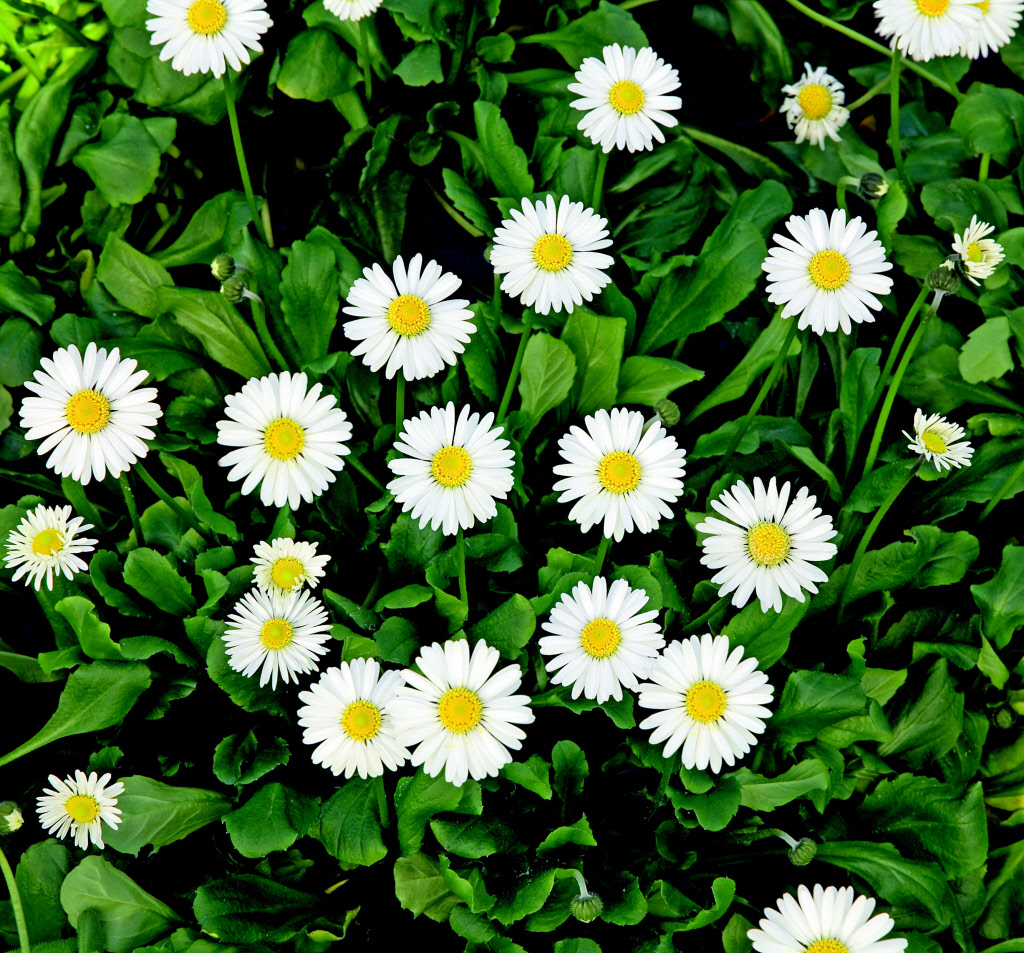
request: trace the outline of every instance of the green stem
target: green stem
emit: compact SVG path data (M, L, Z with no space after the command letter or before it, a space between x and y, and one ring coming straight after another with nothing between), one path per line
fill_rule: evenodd
M727 595L722 597L717 601L704 613L696 619L686 624L682 631L682 635L687 635L694 634L705 628L712 618L728 606L731 600L731 595Z
M991 153L985 152L981 154L979 167L978 182L981 184L985 184L988 178L990 161L991 161Z
M623 0L618 5L619 8L623 10L628 10L651 3L658 1L656 0Z
M899 180L903 185L908 197L912 194L912 185L906 175L902 153L900 131L899 90L899 83L900 65L902 61L902 54L900 50L893 48L892 53L892 64L890 74L890 123L889 138L895 166Z
M8 75L0 84L0 95L6 93L8 89L19 85L29 74L28 68L24 66Z
M602 535L601 539L595 559L595 566L594 570L595 576L600 576L606 556L612 541L610 537Z
M466 567L465 544L462 526L458 528L456 539L456 553L458 569L459 593L461 601L468 606L468 593L466 573Z
M514 388L518 378L533 322L533 312L528 310L524 317L524 326L513 364L499 407L496 423L500 424L504 419L508 410Z
M143 466L141 462L135 462L134 469L142 480L160 500L166 504L178 517L186 522L210 545L213 541L210 536L203 528L194 515L185 510L156 483Z
M282 371L287 370L289 365L274 341L269 329L265 308L261 298L251 298L250 300L258 337L264 349L270 357Z
M887 75L859 98L846 106L847 110L851 113L865 104L885 90L890 83L890 76Z
M254 225L264 238L266 245L270 246L270 240L261 228L262 220L258 212L242 144L235 102L235 92L230 70L226 70L222 78L232 138L240 173L252 220Z
M375 600L384 576L384 568L380 567L373 583L364 600L361 605L362 608L367 609L371 607Z
M1022 459L1011 475L1000 488L999 490L987 504L980 515L979 520L984 520L991 512L998 503L1004 498L1011 488L1024 473L1024 459Z
M860 182L859 178L852 176L843 176L838 179L836 190L836 203L838 207L847 212L846 195L846 189L850 186L858 187Z
M18 934L21 953L30 953L30 944L28 931L21 899L13 871L1 848L0 850L0 868L9 891L10 897Z
M363 58L363 73L365 96L367 103L371 100L372 94L372 72L370 58L369 25L370 17L362 17L359 22L360 52Z
M376 488L380 493L385 493L386 489L380 482L365 466L358 457L350 456L345 461L350 465Z
M394 437L397 442L402 431L405 418L405 380L403 372L399 369L396 375L396 403L395 432Z
M129 513L132 524L135 531L137 547L144 547L145 543L138 511L132 490L131 489L128 477L128 471L124 471L120 475L118 479Z
M0 38L14 55L32 74L41 86L45 84L46 80L45 70L40 66L32 55L18 43L13 30L4 22L0 20Z
M598 161L595 175L592 207L595 212L599 211L603 194L603 184L606 170L611 153L602 151L598 153Z

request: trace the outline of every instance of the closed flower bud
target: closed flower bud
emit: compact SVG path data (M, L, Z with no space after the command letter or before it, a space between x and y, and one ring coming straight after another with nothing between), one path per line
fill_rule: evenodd
M670 428L678 424L681 415L678 406L672 400L664 399L658 402L655 406L656 411L666 429Z
M945 294L957 292L960 284L960 280L956 272L954 262L948 260L930 271L926 279L929 288L935 291L940 291Z
M0 804L0 834L7 834L15 832L23 826L24 820L22 815L14 801L5 801Z
M245 295L245 287L241 279L234 277L230 277L222 283L221 292L230 302L237 303L241 301Z
M876 200L881 198L886 194L889 189L889 182L881 175L877 173L867 173L861 177L858 187L858 192L861 197L867 200Z
M214 277L220 282L224 282L231 278L235 271L235 263L233 257L225 252L216 256L211 265L211 271Z
M596 894L585 893L572 902L571 907L572 915L581 922L588 923L599 917L604 908L603 900Z
M804 866L810 863L815 857L817 850L817 844L812 840L805 837L798 841L796 845L789 851L789 858L792 864L796 866Z

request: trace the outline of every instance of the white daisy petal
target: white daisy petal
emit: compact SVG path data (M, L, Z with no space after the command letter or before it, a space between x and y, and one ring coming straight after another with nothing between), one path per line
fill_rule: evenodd
M960 256L960 261L967 278L975 285L979 284L981 279L989 278L1005 256L1001 245L992 239L984 237L994 231L994 227L984 222L979 222L976 216L972 216L971 222L963 236L955 235L952 245L953 251Z
M256 544L254 548L254 556L250 561L255 565L254 580L258 587L276 597L301 589L306 582L314 589L325 573L325 567L331 558L328 554L317 556L317 544L297 541L284 537L279 537L268 543L264 541Z
M121 811L116 807L118 796L125 792L122 782L107 785L112 775L105 774L99 778L95 771L88 775L77 769L74 778L69 776L62 782L56 775L50 775L49 780L53 788L44 788L44 795L37 798L37 808L41 826L53 836L64 838L70 830L77 847L87 849L90 842L104 849L101 822L116 831L121 821Z
M359 20L375 12L384 0L324 0L324 6L327 11L336 15L342 20Z
M914 434L903 433L910 441L909 448L934 464L939 472L953 467L970 466L974 449L965 438L965 429L936 414L926 416L921 409L916 409L914 420Z
M789 128L796 130L796 143L806 140L824 150L826 137L836 141L841 139L838 131L849 120L849 112L843 105L845 98L844 87L822 67L812 69L809 63L805 63L805 72L797 82L783 87L782 91L786 96L780 111L785 116Z
M987 2L976 4L983 14L975 29L966 31L966 39L960 49L960 55L974 59L987 56L990 51L995 52L1010 41L1016 31L1024 11L1024 0L987 0Z
M25 584L40 589L45 575L47 588L53 590L53 575L63 575L70 579L78 572L87 569L87 563L79 556L94 551L97 540L89 538L76 538L77 534L93 528L92 524L83 524L82 516L71 519L72 507L46 507L42 503L30 511L17 527L9 532L7 543L7 551L4 559L7 569L15 569L13 581L25 576Z
M875 16L880 20L875 32L890 40L890 48L901 50L913 60L927 61L937 56L955 55L967 45L969 35L977 29L984 17L975 0L874 0Z

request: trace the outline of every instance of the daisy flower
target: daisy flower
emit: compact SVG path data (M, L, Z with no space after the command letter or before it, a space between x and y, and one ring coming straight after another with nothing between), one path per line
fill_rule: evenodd
M875 321L870 309L879 310L882 306L876 295L889 294L893 280L878 273L890 270L894 266L885 260L885 252L874 231L869 232L859 216L847 223L845 210L835 209L829 221L822 209L812 209L807 216L792 215L785 224L792 238L776 233L773 237L776 243L761 266L768 276L769 301L785 305L782 317L800 314L799 329L810 327L819 335L842 328L845 333L851 332L851 321L858 323Z
M415 663L423 674L407 669L401 673L406 683L388 708L397 725L397 742L402 745L417 744L410 761L414 766L423 765L427 776L436 777L444 767L446 781L460 787L470 775L475 780L497 775L500 768L512 760L509 748L519 750L526 733L515 725L533 723L535 714L528 708L530 696L510 694L522 684L520 667L513 663L492 674L499 657L499 651L478 640L471 653L467 641L459 640L422 647Z
M25 584L40 589L45 575L47 588L52 591L54 572L58 577L62 574L70 580L76 573L87 569L87 563L78 556L94 551L97 540L89 538L76 538L77 534L93 528L93 524L83 524L83 517L71 518L72 506L46 507L40 504L30 511L8 535L5 563L8 569L17 569L12 578L12 583L27 574Z
M987 56L990 51L994 52L1011 40L1021 19L1024 3L1020 0L987 0L975 4L983 15L976 29L966 31L967 37L960 49L960 55L974 59Z
M723 763L731 766L757 743L755 735L763 733L770 711L762 706L772 701L774 691L765 674L756 670L757 658L743 659L743 648L738 646L730 654L728 637L705 635L669 644L654 666L652 682L639 685L639 706L658 711L640 723L640 729L654 729L649 741L657 746L665 740L664 757L669 758L680 748L683 766L720 773Z
M326 670L318 682L298 695L306 705L298 710L299 725L304 727L303 743L317 745L311 756L313 763L322 765L336 776L343 772L347 780L357 771L362 778L381 776L386 768L397 771L409 758L411 753L395 741L395 728L388 707L404 683L401 674L392 670L382 674L377 660L360 658Z
M648 47L638 50L615 44L603 48L602 59L585 57L575 75L576 82L568 84L568 90L582 97L570 103L572 107L586 112L577 127L607 154L614 148L631 152L651 150L654 138L663 143L665 138L658 124L670 128L677 125L678 120L665 111L680 109L682 103L680 97L664 95L680 87L678 72L660 58Z
M963 271L968 280L976 286L980 284L979 280L990 277L1004 257L1003 247L995 241L985 237L994 231L994 226L979 221L973 214L970 224L962 236L955 234L952 246L954 252L960 256Z
M660 626L652 621L658 615L657 610L641 611L647 602L647 593L641 589L634 590L622 579L614 581L609 589L606 579L598 576L591 587L580 581L570 595L564 593L541 628L553 634L539 640L541 654L557 656L546 665L548 671L558 671L551 683L558 685L572 685L572 698L576 700L581 694L602 704L610 697L622 700L622 685L637 690L638 678L647 678L658 651L665 645Z
M95 771L88 775L77 769L74 778L68 776L64 782L54 775L48 777L53 788L44 788L44 795L37 798L38 812L40 823L46 832L63 839L71 830L76 846L87 849L91 840L99 849L104 847L101 822L116 830L121 820L121 812L116 806L118 796L124 792L124 785L120 782L106 786L112 777L108 772L99 778Z
M804 602L803 588L816 594L815 582L827 582L827 574L810 563L829 560L837 554L837 547L828 541L836 535L831 519L814 506L816 499L802 486L790 504L790 482L778 490L773 476L766 490L760 478L755 477L753 494L742 480L710 503L726 520L710 517L695 526L697 531L709 534L703 541L702 564L721 571L711 579L713 583L722 583L720 597L736 590L731 603L737 607L744 606L755 591L764 613L771 609L782 611L782 592Z
M275 690L279 675L284 682L297 682L297 674L316 671L318 667L317 657L328 652L324 645L329 639L328 615L322 604L307 591L294 592L279 598L254 588L235 604L235 611L228 617L227 630L222 636L227 648L229 667L250 678L261 667L260 688L269 681Z
M895 925L893 919L884 913L871 917L875 904L875 899L856 895L851 887L842 888L814 886L813 893L803 884L797 888L797 900L787 893L777 901L778 909L766 908L758 929L750 929L747 933L757 953L903 953L909 942L905 939L882 939Z
M456 417L454 402L449 402L444 409L435 407L405 421L395 448L402 455L387 462L396 477L387 486L406 512L419 521L420 529L430 523L432 530L441 527L444 535L453 535L460 529L471 529L477 521L486 522L497 514L495 499L505 499L513 485L512 464L514 456L507 440L501 438L503 427L492 427L493 413L483 417L464 406Z
M522 198L522 211L515 208L510 209L511 220L505 219L495 231L490 258L496 274L504 274L501 290L542 314L564 310L570 314L575 306L591 299L611 280L603 271L613 265L613 258L598 251L611 245L605 219L579 202L571 202L567 196L561 196L557 210L552 196L548 195L544 202Z
M35 381L26 381L24 386L38 396L25 398L21 405L20 418L28 440L44 439L37 451L41 456L53 450L45 464L62 477L69 477L86 486L93 477L102 481L107 473L116 478L149 452L143 439L153 439L155 435L151 429L163 412L155 402L156 388L136 388L149 374L145 371L134 372L138 362L132 359L121 360L118 347L109 352L90 342L83 356L75 345L57 350L51 359L42 358L42 371L34 372Z
M378 264L363 270L364 277L355 280L347 297L352 306L343 308L344 313L358 317L344 324L345 337L360 342L351 353L361 357L372 372L386 365L385 376L391 380L400 369L407 381L429 377L454 364L475 330L468 299L445 300L461 286L461 280L432 260L423 268L421 255L417 254L410 261L407 270L401 256L393 264L394 282Z
M237 72L250 62L249 49L261 54L260 36L274 24L267 14L265 0L148 0L147 11L155 17L146 21L146 28L152 32L151 45L165 44L159 55L161 61L171 60L172 67L187 76L196 73L210 73L219 78L225 73L226 63Z
M313 589L325 574L325 567L331 558L328 554L317 556L317 543L301 542L280 536L271 542L262 541L254 546L254 557L250 560L255 566L255 581L258 587L274 596L283 596L293 591L301 589L305 582Z
M324 492L344 465L342 457L351 451L345 444L353 433L345 412L337 408L337 401L331 394L321 397L322 385L318 383L307 389L307 375L284 372L249 380L238 393L225 397L227 420L217 421L219 445L237 448L220 459L220 465L233 467L228 474L229 481L244 480L240 492L248 495L261 481L260 498L263 505L281 507L287 502L294 511L302 500L309 502Z
M972 0L874 0L875 16L880 19L875 33L890 40L890 47L901 50L913 60L928 61L934 57L956 54L967 41L968 34L977 28L983 15Z
M970 466L974 450L968 441L960 439L966 435L963 428L948 421L938 414L926 416L921 409L916 409L914 420L914 435L903 432L910 441L909 448L934 464L939 472L953 467Z
M789 128L796 131L796 144L806 140L824 150L826 136L836 142L841 140L838 130L846 124L849 118L849 111L842 105L845 100L844 86L828 73L824 66L812 70L810 63L805 63L805 72L797 82L783 87L782 91L786 96L780 111L785 116Z
M645 534L657 528L661 519L673 516L669 504L682 495L685 453L657 420L644 432L644 415L639 412L616 407L611 412L601 409L584 419L586 430L574 425L559 441L559 454L568 462L554 467L554 474L566 477L554 485L554 491L561 491L559 502L577 500L568 517L578 522L584 533L597 523L603 523L603 535L619 541L635 528Z
M324 0L324 6L327 11L336 15L342 20L359 20L375 12L384 0Z

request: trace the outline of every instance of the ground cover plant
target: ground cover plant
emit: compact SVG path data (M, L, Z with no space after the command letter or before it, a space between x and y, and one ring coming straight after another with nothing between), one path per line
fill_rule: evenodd
M413 939L471 951L810 953L1018 953L1024 949L1024 671L1019 630L1024 623L1024 298L1024 94L1020 0L908 0L679 4L639 0L274 0L9 0L0 7L0 504L0 666L5 732L0 748L0 948L45 953L384 950Z

